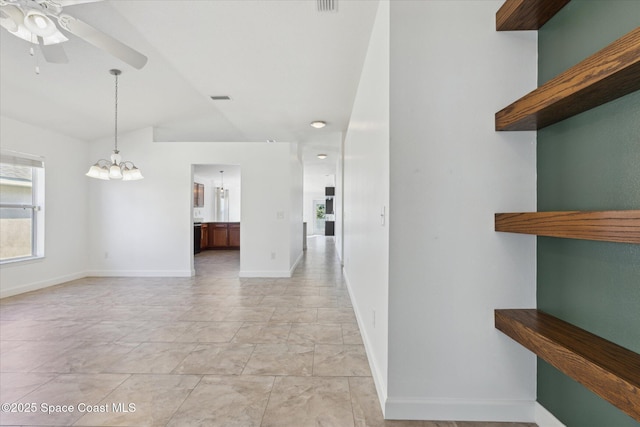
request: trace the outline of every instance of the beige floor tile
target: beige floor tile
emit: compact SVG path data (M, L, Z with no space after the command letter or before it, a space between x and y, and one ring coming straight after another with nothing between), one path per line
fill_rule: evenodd
M280 322L303 323L312 323L317 321L317 308L309 308L287 307L277 307L271 318L271 322Z
M168 321L148 320L141 323L137 328L128 330L126 334L117 341L124 342L172 342L181 337L183 337L187 330L192 326L193 322L175 321Z
M205 342L214 343L221 343L230 342L244 322L228 322L193 322L186 331L175 339L175 342L184 342L201 343Z
M342 329L343 339L344 344L352 344L363 345L363 342L358 325L355 323L345 323L341 325Z
M237 307L232 310L230 314L225 317L225 321L243 321L264 322L268 322L275 311L275 307Z
M255 377L244 376L205 376L174 415L166 427L255 427L260 426L273 384L275 378L266 376Z
M301 296L298 305L301 307L330 308L338 308L337 298L333 296L315 295L310 296Z
M57 374L37 373L2 373L0 377L0 401L3 403L10 403L16 401L37 388L48 382L57 376Z
M261 302L260 302L259 306L272 307L296 307L300 300L301 296L289 295L265 295Z
M4 352L0 358L0 372L27 372L37 368L44 363L59 357L69 349L79 345L79 341L69 340L61 340L59 341L21 341L19 346L15 347Z
M294 377L278 377L275 382L262 424L263 427L301 427L314 426L353 427L354 421L350 398L348 382L346 378Z
M92 405L97 404L130 376L125 374L64 374L58 376L20 399L19 402L26 403L36 402L35 412L25 413L0 413L0 424L7 425L47 425L70 426L84 414L77 411L77 406L82 403ZM55 411L48 413L46 409L50 406L59 406L73 407L73 412ZM43 412L42 404L46 405Z
M57 357L39 366L33 370L34 372L53 373L93 373L112 372L112 367L125 355L137 347L137 343L92 342L82 342L77 346L72 348L61 354Z
M182 321L222 321L230 314L233 308L229 306L218 307L204 306L197 306L183 313L178 319ZM220 304L224 304L223 299Z
M254 350L255 346L250 344L199 344L173 371L173 373L180 374L192 374L233 375L240 375Z
M258 344L246 365L242 375L289 375L302 376L311 375L312 371L314 352L313 346L308 346L284 344Z
M111 368L104 370L108 372L131 373L169 373L175 369L196 346L196 344L186 343L141 343L125 355L113 363Z
M201 379L200 375L132 375L99 403L99 407L106 407L109 412L97 413L85 413L73 426L134 426L138 427L149 426L165 426L170 419Z
M353 376L370 376L371 374L364 346L360 345L335 345L317 344L315 350L313 372L313 376L342 376L346 377Z
M358 327L332 239L318 236L308 240L309 247L291 278L239 279L239 251L205 251L195 256L196 276L183 278L88 277L38 291L0 300L0 400L28 402L34 400L51 404L117 405L104 413L41 414L0 414L0 425L81 426L240 426L261 426L456 427L533 427L529 424L383 420ZM136 412L116 412L118 403L126 407L134 403Z
M289 343L313 345L317 343L332 344L343 344L342 332L342 328L340 324L328 324L306 323L297 323L292 325L291 331L289 335Z
M356 321L355 315L352 308L318 308L318 323L355 323Z
M291 323L274 323L246 322L237 332L231 342L238 343L261 344L270 343L285 343L288 339L291 328Z

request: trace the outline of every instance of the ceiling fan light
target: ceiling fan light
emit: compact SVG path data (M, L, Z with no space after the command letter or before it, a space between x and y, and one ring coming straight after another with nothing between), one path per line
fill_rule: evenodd
M58 30L55 24L50 18L38 11L34 10L30 10L26 15L23 22L26 28L34 34L41 37L47 37L52 35L58 31Z

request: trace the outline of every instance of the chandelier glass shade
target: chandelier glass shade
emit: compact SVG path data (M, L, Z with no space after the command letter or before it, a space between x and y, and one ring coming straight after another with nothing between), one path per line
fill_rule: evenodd
M115 147L110 157L110 160L100 159L94 164L90 168L86 175L89 177L104 180L113 180L134 181L144 179L140 171L132 161L123 161L118 149L118 131L117 127L118 109L118 76L122 71L114 69L109 71L115 78Z

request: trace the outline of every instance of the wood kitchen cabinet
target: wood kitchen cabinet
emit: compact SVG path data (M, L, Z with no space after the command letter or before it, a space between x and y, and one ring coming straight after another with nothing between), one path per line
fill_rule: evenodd
M240 223L228 223L207 223L208 229L207 243L208 249L239 249L240 245Z
M229 236L229 247L232 248L239 248L240 246L240 223L230 223L228 224Z
M209 233L209 247L214 248L223 248L228 247L228 227L227 223L211 223Z

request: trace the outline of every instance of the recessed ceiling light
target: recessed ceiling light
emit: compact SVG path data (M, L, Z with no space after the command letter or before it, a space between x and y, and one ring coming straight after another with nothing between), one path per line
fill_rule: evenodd
M326 126L326 122L322 121L314 121L310 123L310 127L311 126L315 128L318 129L322 128Z
M274 143L277 141L273 139L269 139L265 142L270 143Z
M231 98L229 96L225 95L220 95L216 96L211 96L209 97L213 100L231 100Z
M327 154L318 154L317 157L322 160L326 159L327 158Z

